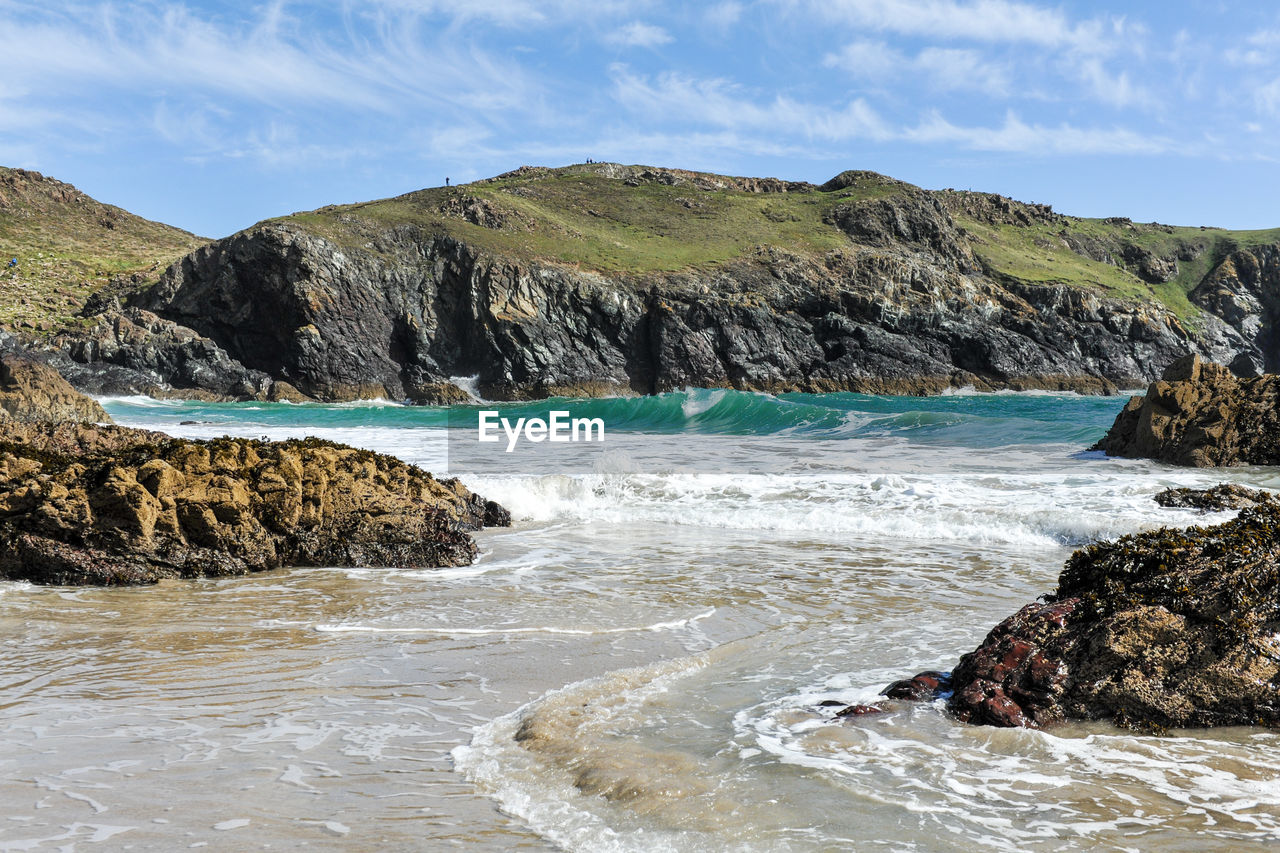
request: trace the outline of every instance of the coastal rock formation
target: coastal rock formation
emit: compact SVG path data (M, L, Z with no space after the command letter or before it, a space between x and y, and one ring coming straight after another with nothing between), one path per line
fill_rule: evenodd
M817 257L770 246L706 269L603 274L543 260L513 260L416 224L384 224L350 215L342 224L352 235L341 243L288 221L266 223L200 250L175 265L138 305L214 340L233 358L319 399L342 400L364 397L431 400L451 376L478 375L478 388L487 399L526 399L551 395L651 394L691 385L777 392L792 390L932 394L953 386L1106 392L1150 379L1151 366L1169 363L1195 343L1174 317L1154 304L1128 302L1066 285L1030 284L975 273L976 259L945 210L929 200L908 204L874 200L835 208L831 222L845 231L849 246Z
M1207 489L1177 488L1167 489L1157 494L1153 499L1160 505L1169 508L1192 508L1207 511L1220 511L1274 504L1277 500L1273 493L1244 487L1234 484L1221 484Z
M144 394L155 396L198 396L208 399L266 399L274 381L263 372L247 369L211 340L190 329L137 308L108 309L91 317L94 324L85 330L53 340L53 348L64 352L68 360L57 363L63 373L80 387L92 393L117 395Z
M994 726L1043 728L1068 719L1109 719L1122 726L1153 732L1169 728L1240 725L1280 726L1280 504L1270 500L1217 527L1157 530L1094 545L1076 552L1067 563L1054 593L1028 605L995 627L975 651L963 656L946 683L931 672L889 687L887 693L912 700L946 694L949 711L963 721Z
M1114 456L1153 459L1174 464L1201 467L1280 464L1280 376L1272 374L1242 380L1220 365L1204 362L1193 354L1177 361L1166 370L1161 380L1151 384L1145 396L1131 398L1108 432L1093 448Z
M0 169L0 224L18 228L18 248L41 259L15 279L0 322L23 335L22 344L89 393L178 395L211 399L348 399L378 397L432 404L468 399L449 377L476 376L479 393L493 399L655 393L693 384L775 392L792 390L930 394L955 386L1107 392L1148 382L1179 355L1194 351L1248 377L1275 368L1274 317L1280 309L1280 246L1271 234L1067 217L1049 207L982 193L925 190L867 171L845 171L823 185L672 169L597 163L559 168L527 167L461 187L427 189L380 201L324 208L268 221L213 244L96 203L66 185L30 173ZM126 270L103 285L104 269Z
M116 427L31 425L0 444L0 577L50 584L142 584L175 577L225 576L295 565L432 567L470 564L477 551L468 531L510 523L505 509L470 492L456 480L441 480L391 457L315 439L273 442L232 439L196 442Z
M0 415L5 420L12 420L24 423L41 422L109 422L110 418L98 403L75 390L59 373L46 365L13 352L0 354Z

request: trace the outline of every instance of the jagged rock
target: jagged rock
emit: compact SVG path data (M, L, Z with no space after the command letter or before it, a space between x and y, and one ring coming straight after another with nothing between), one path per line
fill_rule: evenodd
M1253 346L1238 355L1239 362L1231 365L1237 373L1244 376L1280 371L1280 349L1276 347L1277 321L1280 316L1280 245L1269 244L1229 251L1189 295L1191 302L1220 317Z
M511 522L505 509L470 492L456 480L441 480L391 457L315 439L273 442L229 438L203 442L174 439L138 430L42 425L10 436L20 440L0 443L0 577L52 584L141 584L174 577L227 576L293 565L433 567L470 564L477 551L468 531Z
M1122 726L1157 731L1169 728L1242 725L1280 726L1280 505L1270 503L1243 511L1237 519L1214 527L1158 530L1094 545L1076 552L1066 564L1055 593L1018 611L991 631L978 649L962 657L952 674L949 710L961 720L988 725L1043 728L1068 719L1109 719Z
M856 241L882 248L903 243L929 252L954 264L962 273L974 268L974 259L967 243L961 238L953 221L941 203L926 193L918 191L907 191L892 198L875 198L857 201L835 207L831 212L830 221Z
M948 210L954 213L961 213L980 222L993 225L1010 225L1019 227L1037 225L1062 225L1068 221L1067 217L1054 212L1051 205L1022 202L995 194L949 190L936 194Z
M10 352L0 356L0 410L7 419L26 423L37 422L109 422L110 418L98 403L78 392L51 367L14 352Z
M1172 364L1161 379L1150 386L1145 396L1131 398L1108 432L1093 448L1115 456L1153 459L1174 464L1201 467L1280 464L1280 377L1273 374L1249 379L1236 378L1227 367L1204 362L1193 354Z
M270 394L273 378L260 371L247 369L213 341L191 329L135 307L122 310L108 310L93 317L94 324L85 331L65 333L54 341L53 347L65 353L66 359L54 362L74 384L93 393L119 395L131 394L180 395L185 391L195 392L207 399L265 399Z
M1155 495L1154 500L1162 506L1170 508L1192 508L1207 511L1220 511L1272 504L1276 502L1275 496L1269 492L1248 488L1234 484L1221 484L1208 489L1176 488L1167 489Z

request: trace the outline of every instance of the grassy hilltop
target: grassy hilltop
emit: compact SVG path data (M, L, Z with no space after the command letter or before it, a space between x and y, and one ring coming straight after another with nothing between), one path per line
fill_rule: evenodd
M639 275L718 266L768 247L819 257L851 246L850 237L833 224L832 214L839 206L875 199L902 199L921 194L940 202L968 240L970 250L988 275L1031 283L1064 284L1126 298L1158 301L1186 321L1199 313L1186 296L1224 256L1237 248L1280 241L1280 230L1243 231L1133 223L1125 219L1090 219L1062 216L1041 205L1027 205L987 194L952 191L928 192L881 175L859 171L823 186L612 164L590 164L555 169L527 168L463 186L427 189L384 200L326 208L281 218L345 245L368 247L367 234L385 227L410 223L499 255L556 262L604 273ZM1168 280L1142 272L1142 257L1172 260Z
M932 192L870 172L847 172L823 186L618 164L586 164L553 169L528 167L467 185L419 190L395 198L325 208L269 221L291 223L349 247L377 251L374 234L408 224L451 237L492 255L560 263L606 274L641 275L713 268L772 249L819 258L857 246L837 224L839 208L882 200L891 206L924 199L946 211L956 227L956 238L989 276L1035 284L1062 284L1126 298L1157 302L1193 325L1198 312L1186 296L1231 250L1280 241L1280 229L1242 232L1063 216L1042 205L1029 205L992 195L949 190ZM0 167L0 266L18 256L18 271L0 269L0 326L38 333L68 325L88 295L118 276L139 277L125 289L135 289L153 281L168 264L208 241L96 201L71 186L33 172ZM881 246L884 251L913 251L912 246Z
M70 322L89 294L106 286L112 277L138 275L144 279L154 279L168 264L208 241L184 231L140 218L117 207L98 202L72 186L34 172L0 167L0 326L35 333L51 331ZM16 270L5 267L15 256L20 263Z

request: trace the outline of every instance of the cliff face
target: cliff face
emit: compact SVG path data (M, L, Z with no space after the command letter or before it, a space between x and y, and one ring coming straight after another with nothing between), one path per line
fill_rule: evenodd
M448 377L477 375L480 391L490 398L659 392L688 385L745 389L927 393L954 386L1103 392L1143 384L1183 353L1195 352L1251 370L1265 365L1270 344L1268 273L1253 277L1244 258L1271 258L1280 247L1242 248L1214 268L1192 297L1203 310L1182 317L1153 294L1140 299L1124 290L1203 264L1207 244L1159 230L1125 239L1122 226L1085 227L1044 207L970 193L930 193L867 173L846 173L821 188L780 182L716 183L712 176L614 167L583 177L536 169L475 185L267 222L198 250L174 265L136 305L206 336L239 362L322 400L380 396L435 403L458 395ZM1022 268L1008 232L1030 241L1025 257L1067 258L1056 281ZM1088 274L1115 286L1088 286Z
M948 387L1073 389L1093 393L1146 383L1177 357L1194 351L1246 376L1277 361L1273 329L1280 269L1280 232L1228 232L1066 217L1049 208L986 194L924 190L869 172L844 172L823 186L611 164L556 169L527 168L478 183L284 217L197 249L161 274L144 270L89 295L76 322L54 319L9 343L32 352L88 392L273 399L386 397L436 403L468 398L449 377L478 376L481 393L494 398L657 392L689 384L746 389L931 393ZM9 215L77 224L72 214L17 199ZM118 232L133 221L120 212L102 228Z

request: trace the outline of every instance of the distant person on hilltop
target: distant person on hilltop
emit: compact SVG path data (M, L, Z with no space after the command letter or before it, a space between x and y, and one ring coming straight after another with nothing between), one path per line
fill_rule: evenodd
M450 178L446 176L445 183L446 187L450 186Z

